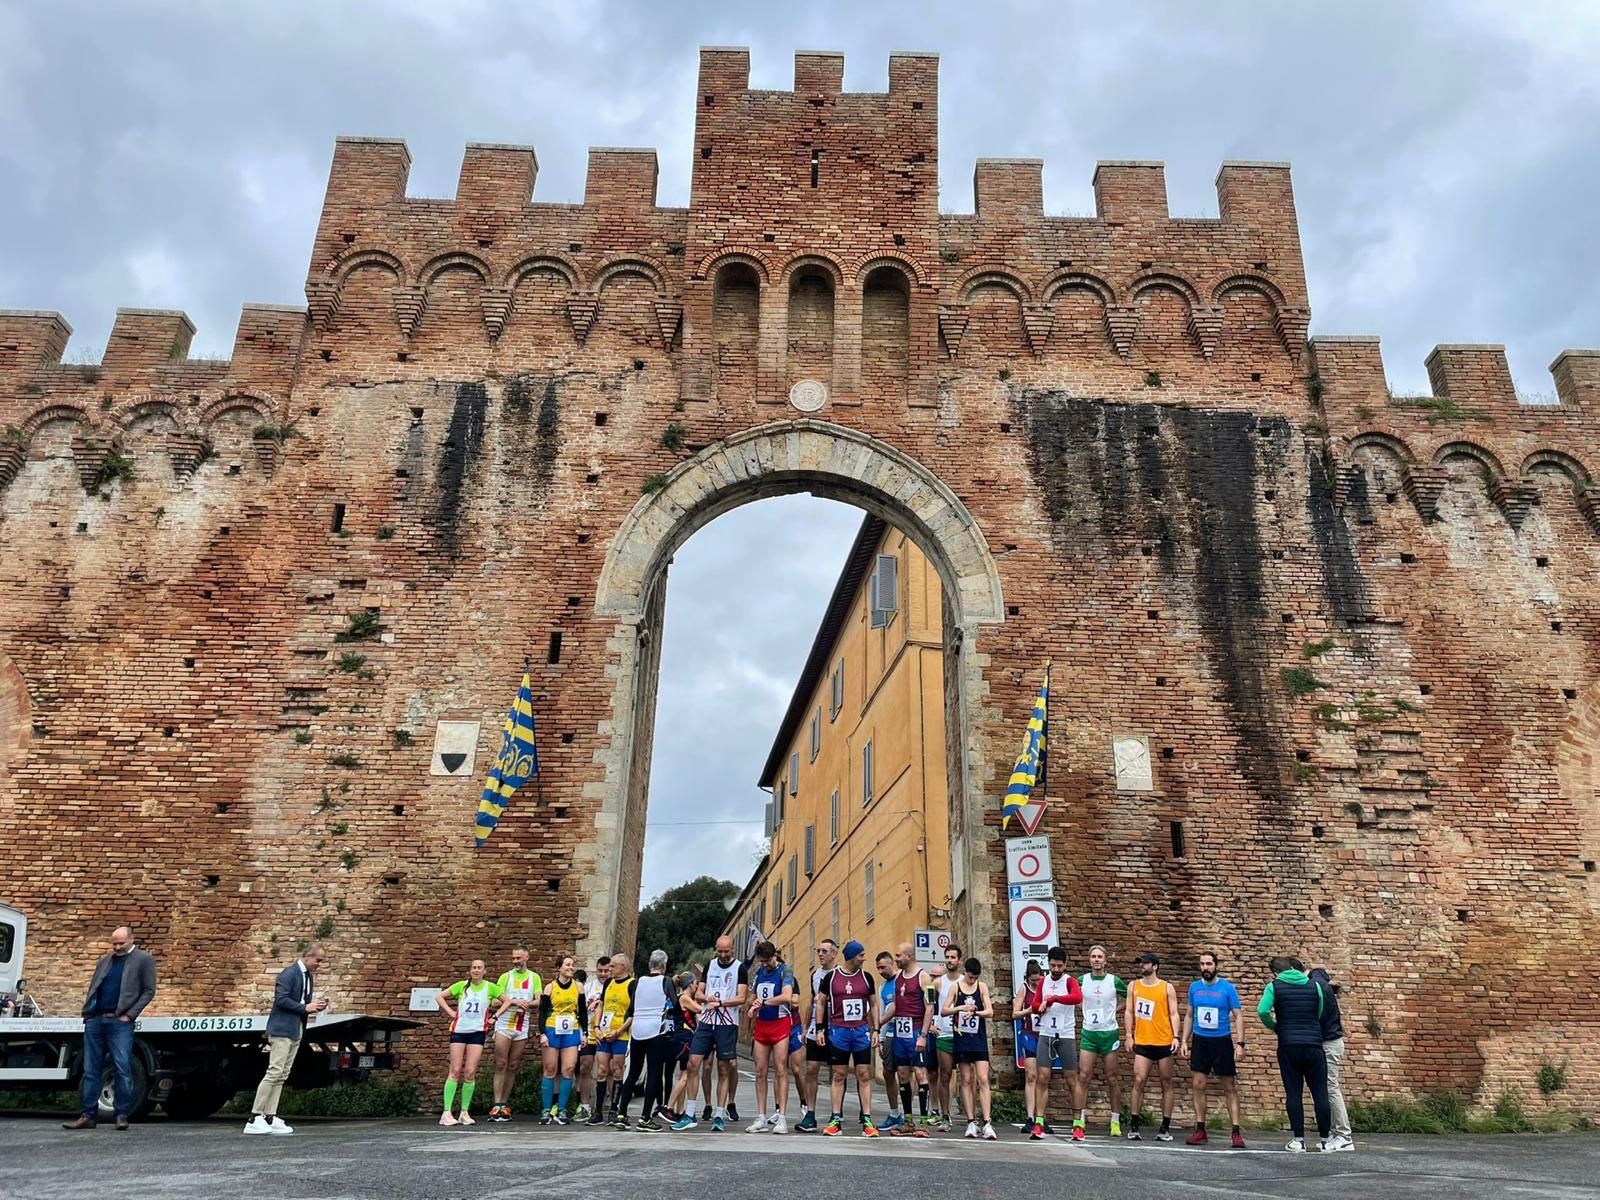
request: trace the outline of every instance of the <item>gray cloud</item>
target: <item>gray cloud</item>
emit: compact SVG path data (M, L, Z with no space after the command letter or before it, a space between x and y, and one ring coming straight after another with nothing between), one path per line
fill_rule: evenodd
M539 151L541 200L579 200L588 144L654 145L660 151L662 203L687 202L697 45L750 45L754 86L790 87L795 48L845 50L848 88L882 90L891 49L941 51L942 206L970 211L972 162L979 154L1044 156L1047 205L1054 211L1092 212L1090 180L1096 158L1165 158L1174 213L1215 213L1212 177L1227 157L1292 160L1317 333L1380 333L1395 390L1425 389L1423 358L1435 342L1504 341L1520 385L1548 393L1547 363L1564 347L1600 344L1600 223L1600 7L1585 2L1415 4L1091 3L717 5L628 2L551 4L238 0L226 5L0 1L0 306L59 309L78 330L70 355L103 346L116 306L184 307L199 325L196 353L227 354L242 301L299 302L333 139L340 132L405 136L413 152L412 194L451 195L466 141L531 142ZM792 682L854 526L854 515L772 502L726 517L684 549L674 581L663 693L695 718L671 737L664 710L651 816L659 820L715 795L742 811L778 712L771 681ZM647 893L681 872L656 865L733 841L688 827L652 829ZM731 769L699 738L737 727L757 746L754 765ZM795 565L793 588L772 587L781 548ZM742 875L748 851L715 870Z

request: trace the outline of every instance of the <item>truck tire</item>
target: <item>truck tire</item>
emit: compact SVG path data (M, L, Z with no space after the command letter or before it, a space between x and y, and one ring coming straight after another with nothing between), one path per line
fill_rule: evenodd
M143 1057L136 1049L132 1056L131 1071L132 1094L130 1098L130 1118L141 1119L149 1114L154 1105L149 1094L149 1074ZM114 1120L114 1099L115 1079L113 1067L108 1062L103 1075L98 1108L98 1121L109 1123Z
M176 1084L161 1106L168 1116L176 1120L187 1121L203 1120L217 1113L236 1093L236 1089L227 1084L220 1084L213 1080L194 1080Z

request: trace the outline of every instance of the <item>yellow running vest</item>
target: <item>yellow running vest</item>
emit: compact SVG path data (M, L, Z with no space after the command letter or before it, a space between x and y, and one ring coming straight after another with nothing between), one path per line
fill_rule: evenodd
M1134 1024L1132 1041L1135 1046L1169 1046L1174 1037L1167 998L1167 985L1163 981L1151 986L1139 981L1130 984L1134 1006Z

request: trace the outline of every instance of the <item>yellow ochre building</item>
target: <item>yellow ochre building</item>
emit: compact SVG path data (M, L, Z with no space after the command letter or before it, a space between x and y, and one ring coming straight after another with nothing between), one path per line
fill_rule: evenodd
M913 939L914 929L947 927L951 902L941 579L911 539L869 514L849 553L758 783L773 794L766 813L770 850L749 881L724 929L738 938L753 925L777 945L800 974L813 961L812 948L821 937L862 940L870 957Z

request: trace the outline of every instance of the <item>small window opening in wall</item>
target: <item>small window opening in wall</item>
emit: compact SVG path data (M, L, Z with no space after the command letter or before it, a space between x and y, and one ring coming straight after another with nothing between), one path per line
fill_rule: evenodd
M1398 494L1392 491L1385 494L1385 502L1389 504L1393 504L1397 502Z
M230 810L231 802L217 802L215 806L215 810L218 815L224 815Z
M1324 836L1325 828L1321 825L1313 825L1311 832L1313 838L1320 838Z
M594 484L599 482L600 477L598 473L590 473L586 475L586 482L589 484Z
M175 734L175 727L168 726L163 727L162 734L163 738L172 738Z
M563 805L558 805L553 808L554 816L558 818L563 818L567 816L568 812L568 807Z
M398 886L401 880L399 874L387 874L382 877L383 886Z
M915 164L918 163L924 163L926 160L926 154L922 152L917 152L912 155L910 161Z
M1577 696L1577 691L1573 688L1563 688L1562 691L1563 697L1568 700L1575 700Z
M1543 568L1549 566L1549 559L1545 556L1536 556L1535 561L1536 568L1537 567Z
M714 104L714 94L706 94L704 97L704 103L706 107L712 107Z
M1153 261L1147 260L1145 261L1141 261L1140 266L1140 270L1150 270L1153 266Z
M763 238L764 242L771 243L775 241L775 233L764 233Z
M1149 557L1153 555L1153 547L1147 544L1141 546L1141 555L1145 557Z
M712 149L710 145L701 146L701 151L700 151L702 159L709 160L712 154Z
M576 536L576 543L580 545L587 545L590 539L590 535L586 533L581 533Z
M396 804L392 806L392 813L396 816L403 816L405 812L405 804Z
M1171 848L1173 856L1179 858L1185 857L1186 847L1184 827L1182 821L1171 821L1169 828Z
M489 248L492 244L492 239L488 238L479 238L477 241L477 245L481 248Z
M551 878L546 881L547 890L553 892L559 890L560 882L559 878Z
M187 668L193 668L196 663L196 659L193 657L185 657L183 660L183 665Z
M241 469L241 465L237 463L228 465L227 474L231 476L236 476L240 474Z
M1415 554L1410 552L1401 552L1399 561L1403 564L1413 564L1417 561Z
M1419 693L1424 696L1428 696L1432 694L1432 688L1430 684L1421 684L1419 687Z
M320 415L320 406L312 406L307 409L307 415L314 418Z
M1009 433L1011 430L1011 424L1008 422L1001 422L999 425L999 431L1002 433Z
M547 663L556 664L560 662L563 634L558 631L550 632L547 656Z
M571 242L568 247L570 252L581 252L583 248L583 244L580 242Z
M1583 860L1583 869L1588 873L1595 873L1597 869L1597 864L1595 860Z
M1263 492L1263 496L1266 501L1275 501L1276 493L1274 489L1268 489Z
M572 607L578 607L581 602L581 598L577 596L568 596L566 602L567 606Z
M337 533L343 530L346 508L345 503L335 503L333 507L333 513L331 527L331 531Z
M1285 613L1281 615L1283 624L1292 624L1296 621L1294 615L1290 613Z
M1152 621L1159 620L1159 610L1147 610L1147 619Z
M212 589L202 589L200 593L201 598L204 599L209 600L213 598L213 593Z
M1018 616L1020 613L1020 606L1007 606L1007 616Z
M1274 549L1272 552L1273 559L1280 561L1284 559L1284 551L1280 549Z
M1550 621L1550 627L1553 632L1561 632L1563 628L1563 622L1559 620Z
M207 874L202 877L202 887L206 889L211 889L216 887L220 881L220 877L215 874Z
M1018 544L1014 543L1004 543L1003 546L1004 551L1009 552L1015 552L1018 548Z
M1329 919L1333 917L1334 911L1332 903L1319 903L1318 908L1319 916L1325 919Z
M561 744L572 744L575 736L573 732L563 732L560 736Z
M1268 270L1268 265L1266 261L1258 261L1253 264L1255 270L1264 272Z
M1174 748L1169 746L1161 748L1161 758L1168 761L1173 760L1175 756L1175 752Z
M1296 750L1296 757L1298 762L1309 762L1311 757L1311 751L1304 749Z
M1179 911L1181 908L1181 900L1174 898L1168 901L1169 911Z
M893 243L897 246L904 246L906 240L904 236L900 234L895 234L893 237Z
M329 362L333 361L333 355L331 350L325 349L321 349L319 353L321 360L325 362Z
M810 181L811 187L816 188L819 184L820 152L814 149L811 154L810 165Z
M1060 259L1058 262L1058 268L1069 268L1073 266L1074 260L1070 259Z
M219 526L219 536L228 536L231 532L231 526Z
M608 413L604 412L596 412L594 415L594 425L601 428L607 424L608 417Z
M405 363L409 361L409 356L407 352L403 351L398 351L396 354L396 362Z
M1469 921L1469 910L1465 908L1458 908L1456 911L1456 921L1465 923Z
M344 244L349 245L354 243L356 239L356 235L351 232L346 232L341 235Z
M1167 677L1163 676L1157 676L1155 679L1155 687L1165 687L1167 683Z
M910 106L913 111L921 111L924 107L924 102L917 99L916 101L912 101Z
M1252 372L1250 376L1251 382L1259 383L1261 380L1261 372Z
M1151 498L1154 499L1159 500L1162 495L1161 489L1157 488L1151 488L1149 493Z
M79 522L77 525L77 533L87 533L89 527L87 522Z

